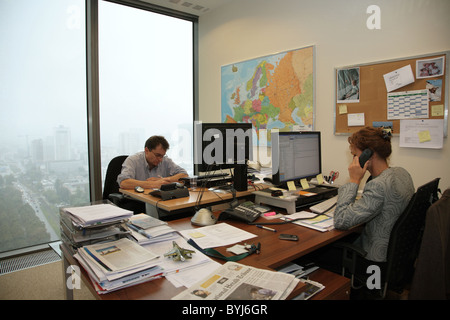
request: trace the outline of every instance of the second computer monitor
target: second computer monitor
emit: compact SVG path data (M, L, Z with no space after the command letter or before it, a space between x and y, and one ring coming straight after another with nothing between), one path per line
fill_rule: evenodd
M252 141L252 123L207 123L197 122L194 128L194 166L196 174L211 171L229 168L235 168L236 165L246 165L248 160L252 160L252 152L253 148Z
M289 180L298 183L300 179L307 178L307 179L315 177L321 173L321 136L319 131L304 131L300 132L272 132L272 177L274 185L286 184Z

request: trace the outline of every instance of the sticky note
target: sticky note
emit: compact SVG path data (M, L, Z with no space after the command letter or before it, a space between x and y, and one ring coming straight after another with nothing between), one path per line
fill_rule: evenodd
M431 141L431 136L429 130L426 130L418 132L419 142L422 143L429 141Z
M226 249L226 251L230 252L236 255L243 254L248 252L245 247L245 246L237 244L232 247Z
M319 185L323 184L324 180L323 176L321 175L323 174L318 174L316 177Z
M296 189L294 181L289 181L287 182L288 190L291 191L295 191Z
M189 234L191 237L196 238L200 238L205 236L205 235L199 232L193 232Z
M309 183L308 185L307 179L301 179L300 182L303 189L308 189L309 187Z
M348 105L342 104L344 105L339 105L339 114L346 114L348 113L347 106Z

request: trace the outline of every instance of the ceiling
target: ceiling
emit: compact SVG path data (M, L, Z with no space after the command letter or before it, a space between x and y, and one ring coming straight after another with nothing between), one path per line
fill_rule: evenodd
M205 14L213 10L216 10L223 5L235 0L140 0L146 2L157 5L167 8L191 14L198 16Z

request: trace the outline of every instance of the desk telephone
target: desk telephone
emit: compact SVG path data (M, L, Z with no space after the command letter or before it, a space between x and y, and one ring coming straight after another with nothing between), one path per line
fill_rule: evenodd
M225 210L219 215L219 220L224 220L230 218L235 219L242 220L248 223L253 222L263 213L271 211L270 207L267 207L253 203L252 201L247 201L237 206Z

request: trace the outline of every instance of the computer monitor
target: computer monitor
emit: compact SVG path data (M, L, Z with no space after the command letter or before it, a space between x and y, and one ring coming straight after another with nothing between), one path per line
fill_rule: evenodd
M194 169L196 174L203 172L213 171L222 169L233 168L237 165L242 165L253 159L252 130L252 123L208 123L196 122L194 129Z
M294 181L297 185L300 179L304 178L309 179L315 177L321 173L321 136L319 131L302 131L300 132L272 132L272 179L274 185L280 185L285 184L289 181Z

